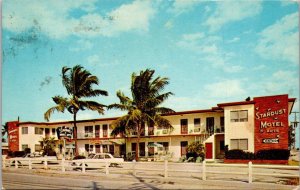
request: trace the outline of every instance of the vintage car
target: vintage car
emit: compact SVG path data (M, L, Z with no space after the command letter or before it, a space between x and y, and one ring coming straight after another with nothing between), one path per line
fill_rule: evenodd
M35 153L37 152L33 153L27 154L25 156L21 157L9 158L11 166L15 164L15 160L17 160L18 165L28 165L30 160L32 164L43 163L44 163L45 159L47 159L47 162L50 163L57 163L57 159L58 160L56 156L43 156L39 153Z
M99 168L104 167L106 166L106 162L108 162L109 166L118 166L124 162L124 159L122 158L117 158L113 157L110 153L92 153L85 159L83 159L73 160L72 166L77 166L82 167L82 163L84 162L86 167L91 168Z

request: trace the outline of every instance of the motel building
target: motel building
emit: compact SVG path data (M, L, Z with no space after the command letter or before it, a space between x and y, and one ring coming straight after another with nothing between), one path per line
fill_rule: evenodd
M223 159L226 144L229 150L234 149L239 149L251 152L256 152L263 149L288 149L289 115L297 98L290 98L286 95L278 95L259 97L254 97L252 100L217 104L217 106L210 109L185 111L162 115L172 123L173 130L156 127L146 126L139 145L139 153L141 158L145 158L153 156L157 151L157 147L148 147L147 144L158 143L164 146L164 151L175 161L178 161L181 156L186 154L187 145L198 140L204 144L206 152L206 160L214 160ZM90 153L108 152L117 157L128 155L128 153L135 151L137 137L135 132L132 132L126 136L121 134L117 136L111 136L111 123L118 118L107 118L84 120L77 121L77 134L78 150L80 155L87 155ZM72 121L58 122L28 122L13 121L8 122L9 146L10 151L24 150L26 148L30 148L32 152L37 152L41 150L40 142L43 137L54 137L57 142L56 149L57 153L62 153L62 141L57 138L57 129L63 126L72 128ZM71 156L74 152L74 141L71 139L66 141L66 149L67 155Z

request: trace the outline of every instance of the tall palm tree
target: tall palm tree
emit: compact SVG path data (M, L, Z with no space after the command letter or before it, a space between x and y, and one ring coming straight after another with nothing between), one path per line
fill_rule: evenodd
M78 155L77 138L77 130L76 119L78 111L88 109L93 111L97 111L99 114L103 114L105 105L98 103L99 102L85 100L82 98L86 98L95 97L101 95L108 96L108 92L103 90L97 89L93 89L93 85L98 85L99 81L97 77L93 75L88 71L81 66L77 65L72 68L66 67L62 67L62 82L66 89L69 97L56 96L52 98L56 105L47 110L44 114L45 120L49 121L50 116L54 111L63 112L66 110L72 114L73 114L73 124L74 122L73 138L75 142L75 155Z
M132 99L126 96L120 91L117 92L117 96L121 103L116 103L107 107L110 109L118 109L123 111L127 111L127 114L119 118L112 123L113 130L112 131L112 135L116 135L120 133L124 133L127 134L133 131L137 132L136 151L136 159L138 162L139 154L139 144L141 135L146 124L149 126L158 126L166 128L172 128L172 127L169 121L161 116L160 114L164 114L174 112L172 109L160 106L170 95L174 94L170 92L165 93L161 93L166 85L169 83L168 78L164 78L158 77L153 80L153 76L155 71L148 69L144 71L141 71L139 75L133 72L131 79L131 91Z

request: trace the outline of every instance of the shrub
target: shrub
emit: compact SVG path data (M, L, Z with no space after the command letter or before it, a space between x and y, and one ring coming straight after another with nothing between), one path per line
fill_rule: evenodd
M30 154L31 153L31 149L29 148L25 148L24 150L26 154Z
M15 152L11 152L11 156L9 157L22 157L26 155L25 151L13 151Z
M255 159L255 154L250 152L246 152L242 150L236 149L235 150L231 150L225 151L225 158L228 159Z
M256 157L257 159L274 160L288 160L290 155L290 150L284 149L269 149L265 150L261 150L256 153Z
M76 156L72 159L74 160L85 159L87 157L80 155Z
M261 150L255 153L249 152L244 152L246 151L235 149L237 150L231 150L225 151L225 158L228 159L236 159L255 160L288 160L290 155L290 151L286 149L275 149Z

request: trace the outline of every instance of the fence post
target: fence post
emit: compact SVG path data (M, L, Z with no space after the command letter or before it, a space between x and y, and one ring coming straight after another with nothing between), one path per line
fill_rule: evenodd
M61 164L62 166L62 172L65 172L65 158L62 158Z
M136 161L135 160L131 161L133 162L133 168L132 166L133 171L133 175L136 176L136 167L135 169L136 165Z
M6 159L4 158L2 158L2 168L5 168L6 166Z
M44 163L44 169L48 169L47 156L45 156Z
M252 183L253 179L252 178L252 163L251 160L248 164L248 183Z
M202 163L202 180L206 180L206 162L205 159Z
M18 168L18 163L16 158L15 161L15 168Z
M29 168L30 171L32 168L32 163L30 158L28 162Z
M85 173L85 169L86 171L84 160L82 160L82 173Z
M164 165L164 176L165 178L168 177L168 160L165 156Z
M105 172L107 176L109 173L109 163L110 162L106 161L105 166Z

